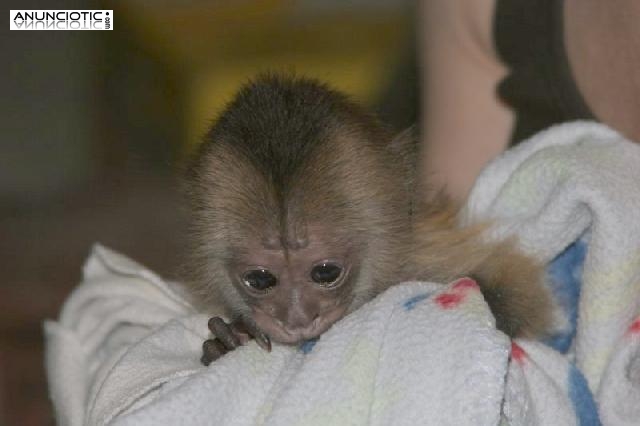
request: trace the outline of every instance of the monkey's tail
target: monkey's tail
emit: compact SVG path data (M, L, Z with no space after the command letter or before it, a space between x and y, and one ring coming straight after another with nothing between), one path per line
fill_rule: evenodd
M496 320L496 327L511 337L542 337L549 333L552 320L553 305L549 289L547 285L544 265L521 252L513 239L487 243L482 236L488 225L480 225L463 228L457 226L456 210L444 204L422 212L414 221L414 243L411 255L414 278L443 282L449 282L460 277L467 276L476 280Z

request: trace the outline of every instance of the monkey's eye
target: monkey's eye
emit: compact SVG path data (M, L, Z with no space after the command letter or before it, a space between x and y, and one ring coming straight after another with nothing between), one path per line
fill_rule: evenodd
M341 276L342 272L342 267L334 263L324 262L313 267L310 274L312 280L317 283L322 284L330 284L334 282Z
M265 291L273 287L277 284L277 279L272 273L265 269L258 269L245 272L242 278L245 285L259 291Z

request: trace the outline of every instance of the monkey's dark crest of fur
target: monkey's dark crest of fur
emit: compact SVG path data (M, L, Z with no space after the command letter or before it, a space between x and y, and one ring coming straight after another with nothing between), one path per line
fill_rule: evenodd
M354 265L348 280L336 294L351 301L349 310L353 310L389 286L410 279L445 282L467 275L477 279L501 329L511 335L536 335L547 329L551 308L540 265L518 252L513 242L486 243L481 239L483 226L461 229L456 226L456 211L445 199L434 200L411 214L416 162L416 143L410 132L394 139L384 126L344 95L313 79L265 75L244 86L209 131L190 169L186 185L192 209L192 243L189 285L195 301L206 311L213 309L230 316L249 314L248 296L239 291L228 271L238 256L256 246L267 247L276 240L285 251L291 249L309 233L313 233L331 247L348 249Z
M304 226L318 226L331 231L326 235L338 244L352 245L361 256L355 304L363 302L396 276L408 234L408 192L403 190L407 177L402 161L390 149L391 134L371 115L340 93L315 80L265 75L244 86L223 112L207 135L190 169L187 187L192 203L193 231L191 239L194 243L192 253L193 289L205 304L221 298L226 306L243 306L225 274L225 262L231 262L234 250L245 248L250 240L264 239L272 235L287 235Z

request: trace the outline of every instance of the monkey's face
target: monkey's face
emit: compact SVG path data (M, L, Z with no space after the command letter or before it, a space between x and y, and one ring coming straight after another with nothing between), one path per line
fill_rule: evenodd
M359 269L349 247L336 245L310 235L308 239L292 244L256 244L243 251L243 255L237 256L230 268L230 274L235 286L242 295L250 309L250 313L257 326L274 340L281 343L292 344L319 336L335 322L345 315L351 302L351 291Z

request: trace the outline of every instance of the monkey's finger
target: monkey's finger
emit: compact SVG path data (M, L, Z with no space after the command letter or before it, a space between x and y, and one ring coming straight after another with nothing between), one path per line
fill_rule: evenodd
M208 339L203 344L203 354L201 360L201 362L206 366L220 357L225 353L225 348L220 344L213 339Z
M207 324L210 331L215 334L215 325L220 322L224 323L224 319L223 319L220 317L212 317L209 319Z
M208 324L211 331L224 345L228 349L232 350L236 348L241 345L241 343L237 336L233 332L230 326L226 323L219 317L214 317L209 320Z
M207 355L203 354L200 360L202 365L206 366L210 365L210 364L213 360L208 358Z
M250 322L244 322L244 325L251 336L253 336L259 346L265 351L270 352L272 347L271 345L270 338L257 327L256 325L249 321Z
M271 344L270 339L267 335L261 332L260 332L255 336L254 337L259 346L264 350L268 352L270 352L272 348Z
M249 342L253 337L249 332L243 321L235 321L230 324L231 330L240 341L243 345Z
M208 366L212 362L219 358L223 355L228 352L224 345L219 340L215 339L208 339L203 344L203 354L201 358L202 365Z

